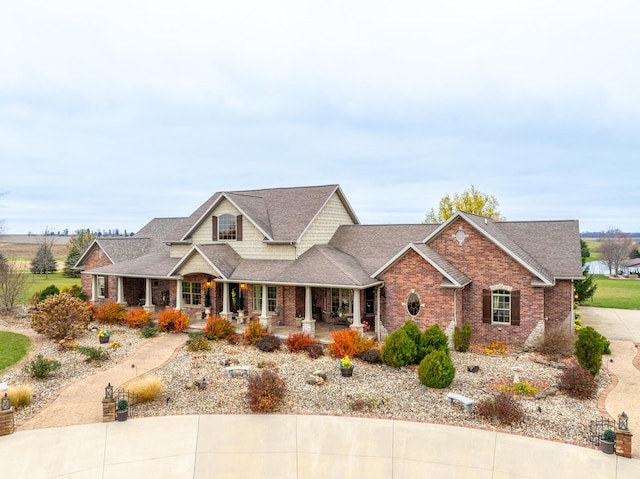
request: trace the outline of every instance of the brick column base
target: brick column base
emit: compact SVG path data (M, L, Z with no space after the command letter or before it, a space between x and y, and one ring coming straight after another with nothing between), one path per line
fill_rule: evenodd
M110 422L115 421L116 401L115 399L102 399L102 407L103 413L102 422Z
M15 419L14 408L12 407L8 410L0 411L0 436L11 434L15 431Z
M632 438L633 434L627 430L623 431L616 428L615 454L619 456L630 458L632 453Z

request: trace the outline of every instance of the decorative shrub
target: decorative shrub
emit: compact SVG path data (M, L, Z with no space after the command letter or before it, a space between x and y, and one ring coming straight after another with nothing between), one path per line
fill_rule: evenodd
M591 371L594 375L598 373L601 367L602 361L602 354L605 347L604 337L591 327L585 327L578 332L578 336L575 345L575 354L580 365Z
M454 327L453 342L455 350L461 352L467 352L470 347L472 335L472 331L468 321L465 320L463 323L462 328L458 327L457 325Z
M55 295L60 294L60 290L54 285L50 285L40 292L39 299L38 297L38 302L40 302L47 298L47 297Z
M109 324L113 324L122 323L124 319L127 312L125 306L121 304L117 303L113 301L106 301L98 307L95 317L98 321Z
M58 294L48 297L39 303L31 318L31 326L35 331L48 337L56 340L65 339L73 339L79 334L87 329L91 316L91 311L87 303L68 294Z
M234 333L227 339L228 343L234 345L239 344L242 338L241 336L235 333Z
M127 385L127 390L135 394L136 402L148 402L153 400L161 394L164 388L162 381L157 375L145 375L135 379Z
M409 338L413 341L416 346L416 350L419 355L422 337L422 333L416 323L412 320L407 320L404 324L402 328L406 333ZM423 359L417 355L415 361L420 361L418 360Z
M589 399L595 396L597 389L595 378L591 371L578 364L574 364L563 371L559 379L558 384L559 388L572 398L581 399Z
M417 357L418 357L420 361L431 352L435 350L440 350L448 354L449 354L448 338L437 323L426 329L421 338L420 346Z
M255 345L259 340L268 335L268 333L263 327L260 322L254 321L250 321L247 326L243 335L243 341L245 345Z
M256 347L264 352L274 352L279 350L283 342L277 337L272 335L268 335L260 339L256 343Z
M485 418L493 422L509 425L520 423L524 420L524 412L522 408L515 398L511 395L501 392L495 397L483 400L476 403L475 408L476 413Z
M15 407L16 409L20 407L27 406L31 403L33 395L33 390L31 386L25 385L18 385L10 387L7 391L7 394L11 401L11 405Z
M324 355L324 350L322 346L322 345L316 343L311 345L307 348L307 352L308 356L312 359L316 359Z
M180 332L187 328L190 322L189 317L181 310L177 310L174 308L169 308L159 312L158 316L158 320L160 331L163 331L175 333Z
M449 386L452 382L455 376L455 367L451 359L449 354L441 349L435 349L426 355L420 363L418 367L418 377L421 383L428 387L441 389Z
M396 368L400 368L414 363L417 353L417 349L415 344L409 337L404 329L400 328L395 331L387 337L381 349L381 361L388 365Z
M60 368L61 365L59 361L46 358L39 353L36 358L30 361L29 364L25 367L32 377L40 379L46 378L54 371Z
M211 345L208 339L201 333L193 333L189 334L189 338L186 343L188 351L192 352L196 352L207 351L211 350Z
M489 346L485 347L482 351L484 354L493 355L504 355L508 353L509 349L505 344L498 342L491 342Z
M286 347L290 352L294 353L302 351L307 351L310 346L316 343L316 341L310 334L301 332L302 333L289 334L285 342Z
M556 327L547 327L544 334L537 343L535 348L537 352L553 360L558 360L562 358L571 357L574 352L574 346L576 339L575 333L565 327L556 326Z
M76 297L84 301L88 301L88 295L83 292L80 285L75 284L70 286L68 285L63 286L60 290L61 293L67 293L74 297Z
M83 354L86 358L85 360L88 362L97 361L101 361L109 359L109 353L106 351L95 347L79 346L77 349L79 353Z
M145 338L152 338L158 335L158 329L157 327L152 325L147 325L149 326L144 326L141 330L141 336Z
M249 373L247 397L250 409L255 412L263 413L267 413L276 411L280 405L284 397L286 388L283 380L274 369L264 369L258 372Z
M126 313L124 317L124 321L128 323L131 328L137 328L148 322L153 320L153 314L149 312L143 308L130 308Z
M335 357L340 358L347 356L355 356L362 352L372 348L375 343L373 339L364 338L358 330L350 328L345 328L330 333L332 340L328 347L329 354Z
M208 339L217 341L227 339L236 332L233 324L228 320L219 316L209 316L209 317L203 330L205 335Z
M120 399L117 403L117 410L119 411L123 411L128 410L129 406L129 402L128 401L124 399Z
M616 438L616 434L614 430L610 429L607 429L603 431L601 438L604 441L611 442L615 442Z
M358 354L356 357L368 363L373 364L378 364L382 363L381 354L380 349L370 349Z
M532 397L539 392L539 388L535 387L526 381L522 380L517 383L508 385L499 386L499 389L507 392L511 392L518 395Z

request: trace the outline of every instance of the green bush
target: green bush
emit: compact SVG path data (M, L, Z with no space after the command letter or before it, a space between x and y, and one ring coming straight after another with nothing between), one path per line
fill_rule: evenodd
M418 367L418 377L421 383L428 387L441 389L449 386L452 382L455 376L455 367L448 353L440 349L435 349L426 355L420 363Z
M145 338L152 338L158 335L158 328L154 326L150 325L148 326L144 326L141 331L141 336Z
M468 321L464 321L461 329L456 325L454 329L453 340L454 347L456 351L463 352L468 352L471 343L472 331Z
M420 349L419 355L423 358L434 350L440 350L444 352L448 355L449 353L448 337L441 329L437 323L425 330L421 338Z
M193 352L207 351L211 350L211 345L209 341L201 331L197 333L190 333L189 338L187 342L187 347L188 351Z
M32 377L41 379L46 378L54 371L60 368L60 362L58 361L46 358L39 353L36 358L31 361L26 367L27 371L29 372Z
M578 332L578 336L575 345L575 353L579 364L589 370L595 375L599 372L602 364L602 355L605 348L605 338L592 327L584 327Z
M412 320L407 320L404 325L402 329L406 332L408 337L413 341L416 346L417 355L413 362L418 362L423 358L420 355L420 349L422 334L419 328L416 323Z
M76 349L86 357L87 362L97 361L101 361L109 359L109 352L93 347L81 346Z
M47 286L40 294L39 298L39 302L42 301L48 297L51 296L59 294L60 292L59 288L54 285Z
M404 329L400 328L387 337L381 349L381 358L383 363L396 368L400 368L414 363L417 353L417 349L415 344L409 337Z

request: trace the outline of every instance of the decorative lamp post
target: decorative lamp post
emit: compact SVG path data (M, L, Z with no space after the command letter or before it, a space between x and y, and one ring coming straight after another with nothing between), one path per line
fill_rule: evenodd
M622 412L618 417L618 429L622 431L627 431L628 429L628 417L626 413Z
M5 391L5 393L1 400L1 404L0 409L3 411L7 411L11 409L11 401L7 393Z
M113 387L109 382L107 386L105 388L105 399L113 399Z

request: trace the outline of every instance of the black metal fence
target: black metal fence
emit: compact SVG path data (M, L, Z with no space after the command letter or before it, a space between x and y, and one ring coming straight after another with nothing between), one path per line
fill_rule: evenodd
M589 443L595 446L599 446L603 431L608 429L615 430L615 421L611 419L603 417L592 421L590 423L588 439Z
M119 389L116 396L116 406L119 401L123 399L128 402L129 408L128 415L131 417L135 417L135 406L138 401L137 395L130 391Z

